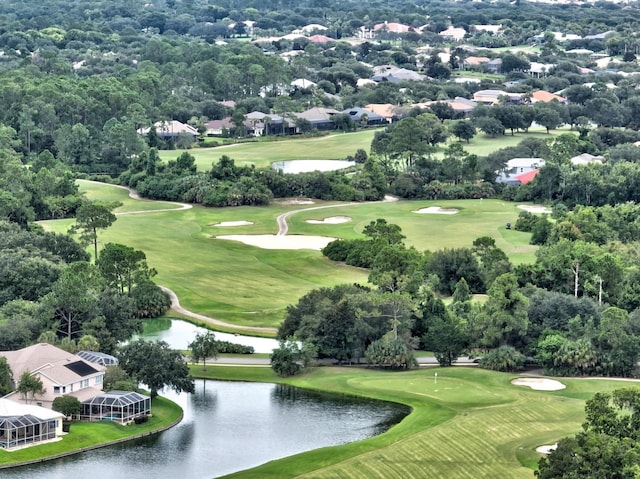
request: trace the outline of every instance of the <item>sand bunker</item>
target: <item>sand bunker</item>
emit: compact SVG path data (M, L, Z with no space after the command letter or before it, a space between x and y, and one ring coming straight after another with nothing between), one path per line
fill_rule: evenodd
M241 226L252 225L253 223L254 222L246 221L227 221L225 222L221 222L213 225L213 226L220 227L228 227Z
M424 208L417 210L413 211L414 213L425 214L455 214L459 212L459 211L460 210L451 208L447 209L435 206Z
M518 378L511 381L513 385L530 387L530 388L535 390L552 391L564 389L566 386L559 381L545 378Z
M536 448L536 452L543 454L548 454L553 451L557 449L557 442L556 444L550 445L543 445Z
M221 235L216 237L218 239L238 241L248 245L254 246L265 249L297 250L302 249L320 250L336 239L332 237L318 236L294 235L279 236L277 235Z
M342 216L335 216L333 217L329 217L322 220L306 220L307 223L314 224L337 224L346 223L352 220L351 219L350 217Z
M293 198L295 199L286 199L277 201L277 203L284 205L303 205L314 204L316 203L312 200L304 199L297 199Z
M543 213L550 214L551 210L543 206L531 205L518 205L518 208L527 211L531 213Z

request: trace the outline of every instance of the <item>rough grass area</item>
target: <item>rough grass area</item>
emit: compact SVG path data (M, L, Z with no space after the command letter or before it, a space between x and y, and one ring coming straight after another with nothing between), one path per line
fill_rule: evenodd
M158 396L152 403L152 416L147 423L122 426L111 421L89 422L72 422L69 434L64 436L61 441L53 442L34 446L10 452L0 449L0 466L23 462L43 459L52 456L69 453L82 449L94 447L98 445L121 440L126 438L150 433L167 427L178 420L182 414L182 410L178 405L167 399Z
M598 391L608 391L621 387L621 383L613 380L561 379L568 386L565 390L554 392L535 391L511 385L511 381L516 375L463 367L423 369L407 372L388 372L343 368L318 368L305 375L285 380L268 378L274 373L258 368L210 367L206 373L193 368L193 373L211 378L266 381L275 380L303 387L353 394L402 403L412 407L412 413L386 433L374 438L343 446L326 448L271 462L257 468L233 474L228 478L360 478L364 479L461 478L531 478L540 455L534 451L536 446L552 443L565 436L579 431L583 420L584 401ZM434 372L439 375L435 383Z

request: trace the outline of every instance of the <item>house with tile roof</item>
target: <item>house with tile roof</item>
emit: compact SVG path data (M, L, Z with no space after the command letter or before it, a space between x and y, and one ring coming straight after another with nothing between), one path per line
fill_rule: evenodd
M81 402L101 393L105 370L104 366L87 361L79 356L67 352L47 343L40 343L14 351L0 351L0 357L5 357L16 382L25 371L40 379L45 389L44 393L33 398L29 397L24 397L15 390L4 397L25 404L35 403L40 406L51 408L54 399L63 395L69 395L75 397Z
M548 103L552 101L556 101L563 104L567 103L567 99L559 95L543 90L539 90L531 93L531 102L536 103L540 102L543 103Z

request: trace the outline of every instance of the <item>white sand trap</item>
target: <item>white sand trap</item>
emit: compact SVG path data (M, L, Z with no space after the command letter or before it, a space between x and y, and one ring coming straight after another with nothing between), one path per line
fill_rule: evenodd
M550 214L551 210L543 206L531 205L518 205L518 208L527 211L531 213L543 213Z
M342 216L335 216L333 217L329 217L322 220L306 220L307 223L312 224L340 224L349 222L351 219L350 217Z
M543 445L536 448L536 452L543 454L548 454L553 451L557 449L557 442L556 444L550 445Z
M425 214L455 214L459 212L459 211L460 210L451 208L449 209L445 209L440 207L434 206L425 208L413 211L414 213Z
M220 227L228 227L241 226L252 225L253 223L254 222L246 221L227 221L225 222L221 222L213 225L213 226Z
M314 204L316 203L312 200L304 199L297 199L293 198L295 199L287 199L276 201L280 204L285 205L305 205Z
M511 381L513 385L530 387L532 389L537 390L550 391L561 390L567 387L559 381L545 378L518 378Z
M302 249L320 250L336 239L332 237L318 236L294 235L279 236L277 235L222 235L215 237L218 239L239 241L245 244L265 249L297 250Z

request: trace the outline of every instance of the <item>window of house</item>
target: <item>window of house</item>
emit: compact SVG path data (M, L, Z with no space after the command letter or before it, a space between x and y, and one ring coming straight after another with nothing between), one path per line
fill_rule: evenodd
M86 388L89 387L89 380L87 379L83 379L85 380L82 380L81 386L82 388Z
M54 394L60 394L60 390L61 390L60 386L54 386Z

